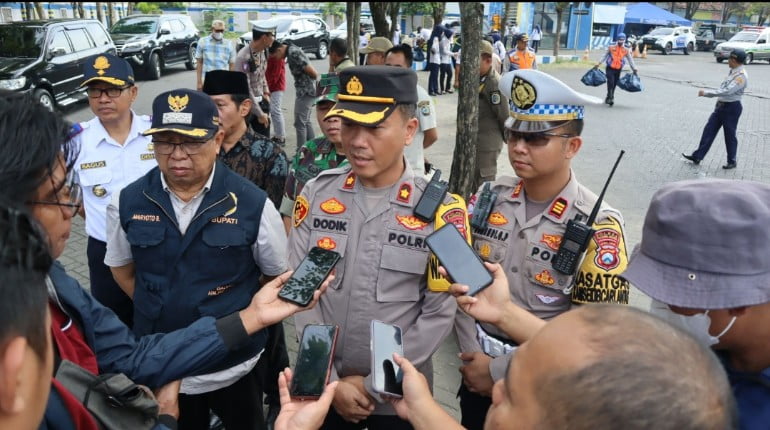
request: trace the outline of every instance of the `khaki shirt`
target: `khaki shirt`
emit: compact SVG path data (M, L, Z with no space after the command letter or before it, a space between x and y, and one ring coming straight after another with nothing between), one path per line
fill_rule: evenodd
M507 95L502 94L498 87L500 76L496 71L490 69L487 75L481 78L479 93L478 137L478 151L501 151L504 140L504 125L509 113Z
M512 301L542 319L549 320L570 309L573 303L602 302L628 304L629 283L618 275L625 270L628 262L621 214L603 202L593 227L595 231L576 276L565 275L552 268L552 260L558 251L568 220L578 218L585 223L597 199L596 195L578 183L572 171L570 182L542 213L527 221L525 192L518 178L503 176L491 184L491 189L497 196L485 230L474 229L472 235L474 248L484 260L501 264L508 278ZM456 323L461 351L480 351L473 319L459 311ZM494 380L503 379L510 356L494 358L490 367ZM504 338L508 337L494 326L485 323L481 325L487 333ZM469 213L476 200L475 195L469 202Z
M420 221L412 213L427 184L423 177L415 176L408 164L402 176L388 191L388 197L367 214L365 198L361 184L348 166L324 171L305 185L294 206L293 225L289 237L289 265L295 269L311 248L317 246L339 252L342 257L336 267L336 278L315 308L296 314L295 321L297 333L301 333L305 325L313 323L336 324L340 329L335 352L332 380L351 375L366 376L366 389L378 400L371 388L370 324L373 319L399 326L403 332L404 355L431 381L432 377L431 357L451 330L456 311L456 301L450 294L429 292L426 283L426 271L429 252L424 240L433 230L433 224ZM374 414L395 414L389 404L377 404ZM448 195L444 203L449 203L452 198Z

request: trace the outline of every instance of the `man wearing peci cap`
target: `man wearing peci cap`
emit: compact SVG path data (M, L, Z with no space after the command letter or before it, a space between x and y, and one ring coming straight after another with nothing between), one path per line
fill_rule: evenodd
M530 48L528 46L529 37L527 33L518 33L513 38L515 45L507 54L504 60L503 70L508 71L528 69L537 69L536 58L535 52Z
M85 218L85 228L88 235L87 252L91 292L96 299L114 311L129 328L132 324L133 305L130 299L115 282L109 268L104 263L106 244L106 208L113 195L157 165L150 138L141 134L152 125L149 116L136 114L131 108L139 90L134 84L134 72L127 61L115 55L103 54L86 59L83 65L84 80L81 86L85 86L90 108L95 115L93 119L73 126L71 133L73 143L81 149L73 168L84 191L82 214Z
M500 76L493 65L492 59L494 50L489 41L481 41L480 54L480 84L479 89L478 142L476 150L476 165L472 188L478 188L484 181L493 181L497 175L497 160L503 146L505 122L508 117L507 95L502 94L498 87Z
M732 169L737 167L737 142L736 132L739 119L742 112L741 99L748 82L748 76L744 66L747 54L744 50L737 48L732 51L728 59L728 64L730 71L728 75L723 81L718 90L699 90L698 97L718 97L715 109L710 116L702 134L699 147L690 155L683 153L683 157L697 165L707 154L720 128L723 128L727 154L727 164L723 165L723 169Z
M234 70L241 71L247 76L252 104L252 111L254 115L251 122L252 128L258 133L266 137L270 137L270 92L266 76L268 64L268 50L275 40L276 27L266 27L262 25L254 25L252 29L252 40L237 53Z
M105 262L110 266L121 288L134 299L134 333L139 336L154 333L166 333L186 326L200 317L222 317L248 305L263 279L268 280L286 271L285 238L278 212L263 191L216 160L224 135L220 125L217 107L206 94L186 89L163 92L153 101L153 126L143 134L152 136L158 166L117 194L108 207L108 244ZM265 343L254 339L239 355L239 364L218 372L183 379L180 391L180 426L186 429L208 429L209 408L220 417L227 428L256 428L262 420L258 392L253 371Z
M198 42L195 55L197 60L196 74L197 82L197 89L201 91L207 72L214 70L233 70L236 57L235 47L231 41L224 39L225 23L220 20L213 20L211 27L212 33L208 36L202 37Z
M626 37L624 33L619 33L617 37L615 45L610 45L604 55L594 67L597 68L603 63L607 64L605 69L607 80L607 95L605 99L605 104L614 105L614 94L617 83L620 78L620 74L627 61L634 74L638 73L631 54L631 50L625 45Z
M653 308L653 312L686 329L705 345L714 349L725 368L738 404L741 429L765 429L770 421L770 279L770 231L766 228L770 220L770 186L756 182L721 180L689 180L664 185L653 197L646 215L640 244L634 252L623 276L637 288L658 302Z
M317 86L315 106L316 110L316 117L322 135L307 142L299 149L293 159L286 183L282 202L279 210L283 218L287 234L289 233L291 226L291 221L295 200L306 183L323 171L334 168L341 167L348 163L342 146L341 129L341 121L339 117L325 118L336 102L339 89L339 77L336 73L322 74Z
M360 53L366 55L365 65L384 65L387 51L393 47L393 45L391 41L384 37L375 37L371 39L366 47L360 50Z
M577 92L552 76L535 70L518 70L503 75L498 89L510 98L510 116L505 123L505 138L510 162L517 177L504 176L491 183L485 183L469 201L469 213L476 211L485 191L493 193L495 200L484 225L473 228L473 246L483 260L501 265L509 280L510 297L515 304L542 320L549 320L567 311L576 303L602 302L628 304L628 282L619 276L627 265L622 216L604 202L593 226L595 232L589 241L583 262L574 274L563 274L553 268L552 261L559 249L569 220L586 222L598 197L578 182L570 163L582 147L584 105L601 103L599 99ZM482 429L493 383L503 378L514 347L528 340L530 333L523 333L520 338L512 338L491 324L477 323L463 313L457 313L456 326L464 366L460 369L463 375L460 397L463 425L470 429Z
M412 214L427 185L427 181L413 172L403 155L404 146L410 144L418 125L415 117L417 75L410 69L382 66L358 66L341 71L338 101L326 117L341 117L342 145L350 165L324 171L307 183L295 202L289 242L290 265L295 268L312 247L317 246L340 253L341 259L335 268L337 278L328 291L328 300L319 303L321 308L300 313L294 323L299 334L308 323L336 324L340 327L331 380L339 380L331 410L324 425L325 429L346 429L350 428L391 429L410 428L406 422L398 418L390 405L382 403L379 395L373 391L371 381L370 326L373 319L402 327L405 354L428 379L432 379L432 356L451 329L456 307L451 295L429 292L425 276L429 253L424 240L434 229L434 225L421 220ZM466 229L466 215L463 207L444 214L445 220ZM451 204L455 199L448 194L442 203Z

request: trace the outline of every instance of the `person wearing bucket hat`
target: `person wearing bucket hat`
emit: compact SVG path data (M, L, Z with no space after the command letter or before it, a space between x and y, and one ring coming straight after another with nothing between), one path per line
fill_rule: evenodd
M638 71L633 60L630 49L625 44L627 36L623 33L618 33L616 40L616 44L610 45L604 55L593 68L598 68L602 63L606 63L607 91L607 95L605 99L605 104L612 106L614 105L614 94L617 83L620 78L620 74L627 61L635 75Z
M394 46L391 41L384 37L374 37L369 42L366 47L359 52L366 55L365 65L384 65L386 52Z
M509 51L504 59L503 70L508 71L528 69L537 69L536 56L535 51L528 47L529 36L525 33L520 33L515 35L513 39L515 44L514 48Z
M723 81L718 90L699 90L698 97L717 97L717 103L704 128L698 148L689 155L683 153L682 156L696 165L706 156L720 128L723 128L727 155L727 164L723 165L722 169L732 169L737 167L737 139L736 134L737 126L742 110L741 98L748 84L748 76L744 66L747 54L743 49L736 48L731 53L728 59L728 64L730 71L728 75Z
M316 111L316 117L320 129L323 134L305 143L297 152L292 162L289 174L286 183L282 202L279 210L283 218L287 234L290 230L292 213L295 201L306 183L323 171L347 165L347 160L342 147L341 132L341 122L339 117L326 118L326 114L330 111L336 102L336 98L339 91L339 76L335 73L323 74L317 86L315 103Z
M286 271L286 240L279 214L265 192L217 160L224 136L217 107L207 94L187 89L178 89L162 93L154 99L152 127L143 133L152 137L158 166L114 196L108 208L108 242L105 263L111 267L117 283L134 299L134 333L139 336L154 333L166 333L186 326L202 316L219 318L248 306L260 286L261 277L270 280ZM254 386L255 367L264 347L264 335L246 346L228 368L216 372L183 379L180 391L180 427L192 429L208 429L209 408L219 417L227 428L261 428L261 415L254 406L261 404L261 396Z
M599 104L600 99L577 92L551 75L535 70L518 70L502 75L499 91L510 98L510 116L505 123L505 138L510 162L517 177L505 176L483 184L469 201L468 213L476 212L480 201L494 198L485 223L473 228L473 245L483 260L501 265L509 278L510 295L515 303L538 318L549 320L570 309L574 303L604 302L627 304L629 291L628 284L620 275L627 265L623 218L618 211L603 202L593 227L596 232L590 240L582 263L574 275L557 272L552 265L552 259L559 250L569 219L586 221L597 199L595 194L579 183L570 163L584 145L581 135L586 104ZM493 382L502 379L513 347L527 340L527 336L512 338L494 326L483 323L476 324L472 318L458 313L456 327L462 358L467 363L461 368L464 383L460 393L463 424L470 429L482 428Z
M95 117L88 121L75 124L70 133L73 143L81 149L73 168L83 189L83 212L86 232L88 236L87 253L91 292L97 300L115 312L126 325L132 326L133 305L131 300L115 282L108 266L104 264L106 245L106 218L107 206L113 195L157 165L154 157L150 138L141 134L151 126L150 117L133 112L132 106L138 94L138 90L131 65L121 57L109 54L99 54L86 59L83 63L83 81L80 87L85 87L89 105Z
M720 358L728 374L738 406L742 429L764 429L770 421L770 294L770 229L770 185L754 182L710 179L681 181L664 185L653 196L644 221L641 242L634 251L624 276L634 286L655 300L653 311L690 332L706 346L712 347Z
M323 171L305 185L295 202L289 241L289 264L295 268L312 247L317 246L337 252L341 257L335 268L338 281L332 285L334 296L321 304L320 308L299 314L295 320L297 334L311 322L339 325L338 348L332 368L332 380L339 380L333 403L324 425L326 429L380 428L411 429L408 423L398 418L390 405L382 402L372 386L370 340L370 321L377 320L404 328L405 354L430 381L433 375L431 358L451 330L456 308L452 295L430 292L426 277L430 251L424 244L426 236L435 230L434 224L418 219L413 213L426 188L427 180L414 173L403 155L404 147L411 143L416 129L417 75L412 69L386 66L356 66L341 71L337 102L325 118L340 117L342 145L349 164L343 167ZM434 219L452 223L468 231L463 199L448 194L441 202L447 205L457 203L451 211L438 212Z

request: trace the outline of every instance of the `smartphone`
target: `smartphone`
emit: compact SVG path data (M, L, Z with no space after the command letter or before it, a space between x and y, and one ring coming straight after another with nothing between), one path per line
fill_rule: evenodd
M371 342L370 346L372 361L371 368L373 385L373 389L378 392L396 397L402 397L403 393L402 388L403 375L400 368L393 360L393 353L397 353L403 357L402 331L400 327L375 320L371 321Z
M490 285L493 279L480 258L453 223L447 223L426 238L427 245L436 256L441 264L446 270L452 282L466 285L470 288L467 294L472 296Z
M318 399L329 381L339 327L335 325L306 325L303 331L290 389L291 398L304 399Z
M312 301L313 295L316 289L320 288L324 280L329 274L341 257L338 252L323 249L319 247L313 247L297 268L289 279L279 292L278 296L285 300L299 305L305 307Z

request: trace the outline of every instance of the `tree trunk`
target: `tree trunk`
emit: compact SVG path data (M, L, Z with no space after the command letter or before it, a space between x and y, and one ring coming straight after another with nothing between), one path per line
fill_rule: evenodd
M692 20L693 15L698 11L700 4L700 2L688 2L686 3L685 14L685 19L690 20Z
M104 23L104 15L102 6L104 4L100 2L96 2L97 16L97 18L100 22Z
M348 57L356 64L358 64L358 50L359 40L360 20L361 2L346 2L347 35L348 52L347 53Z
M33 2L34 6L38 19L44 20L49 18L44 14L44 10L41 3L39 2Z
M370 9L373 23L375 30L375 36L380 37L388 37L388 31L389 31L386 18L387 12L388 3L384 2L369 2Z
M114 13L113 2L108 2L107 5L108 6L107 11L108 9L107 18L107 28L113 27L112 26L114 18Z
M434 27L441 24L443 20L445 12L445 7L446 3L440 2L432 2L432 15L434 22ZM479 31L481 31L481 27L479 27Z
M556 7L556 13L557 17L553 45L553 56L558 59L561 32L563 16L564 8Z
M459 194L466 199L475 191L472 187L476 164L476 151L478 144L478 118L479 88L480 47L484 9L482 3L474 2L460 2L460 10L462 26L461 33L462 47L461 54L460 83L457 112L457 134L449 182L449 188L450 192Z
M389 15L391 22L391 24L388 37L391 41L395 32L396 28L401 28L398 20L401 2L389 2Z
M126 16L130 16L133 12L135 3L133 2L128 2L127 5L127 11Z
M676 6L676 2L669 2L670 4L669 8L669 12L674 13L675 8Z

